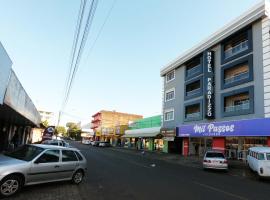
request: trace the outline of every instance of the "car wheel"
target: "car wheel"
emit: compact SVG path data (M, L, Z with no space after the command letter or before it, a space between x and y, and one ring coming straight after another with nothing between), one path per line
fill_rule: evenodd
M80 184L82 182L84 175L83 171L82 170L78 170L73 174L72 181L74 184Z
M19 176L15 175L11 175L6 177L1 181L0 186L0 196L3 197L7 197L13 195L19 191L21 189L22 185L22 180Z

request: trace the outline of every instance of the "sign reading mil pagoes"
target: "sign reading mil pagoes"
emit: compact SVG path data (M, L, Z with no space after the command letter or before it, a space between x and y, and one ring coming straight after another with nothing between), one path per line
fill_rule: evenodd
M270 118L265 118L261 119L251 119L247 120L231 121L222 122L206 123L189 125L185 125L177 127L177 136L180 137L199 137L210 136L214 137L239 136L269 136L270 130Z

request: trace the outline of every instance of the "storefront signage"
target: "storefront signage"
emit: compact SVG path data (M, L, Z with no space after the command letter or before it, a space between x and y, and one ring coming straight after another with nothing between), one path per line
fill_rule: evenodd
M44 132L42 138L44 140L48 139L52 139L52 138L55 133L55 127L54 126L50 126L48 127L44 130Z
M263 118L261 119L253 119L234 121L218 122L210 123L206 123L190 125L185 125L177 127L177 136L180 137L208 137L206 136L215 137L240 136L270 136L270 118Z
M214 101L214 52L212 51L207 51L205 55L205 59L206 61L204 67L204 71L205 97L205 118L210 119L211 119L215 118L214 113L214 106L215 108Z

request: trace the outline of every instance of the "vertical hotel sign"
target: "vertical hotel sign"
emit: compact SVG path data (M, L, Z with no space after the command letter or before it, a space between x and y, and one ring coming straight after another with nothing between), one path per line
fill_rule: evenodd
M214 79L214 51L206 51L205 56L204 77L205 93L205 118L210 119L216 118L215 117L215 112L214 107L215 109L214 101L215 103L214 94L214 84L215 86Z

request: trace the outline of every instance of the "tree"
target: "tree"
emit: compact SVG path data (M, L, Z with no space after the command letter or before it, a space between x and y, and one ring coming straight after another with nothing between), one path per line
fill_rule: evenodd
M81 129L76 123L72 122L68 122L66 125L67 128L68 126L67 134L69 137L74 138L78 140L79 140L81 136L80 137L81 131Z
M56 129L56 133L62 135L63 136L67 136L67 132L65 127L63 126L57 126Z

